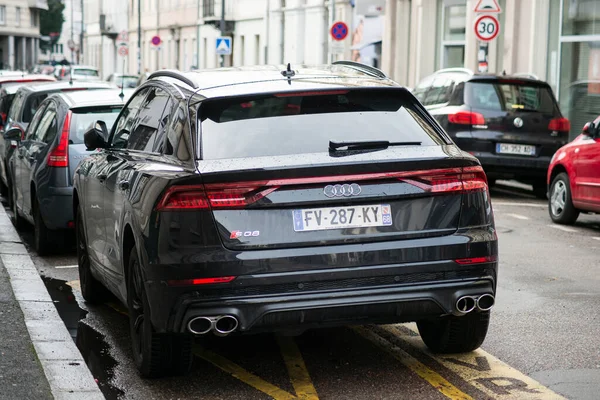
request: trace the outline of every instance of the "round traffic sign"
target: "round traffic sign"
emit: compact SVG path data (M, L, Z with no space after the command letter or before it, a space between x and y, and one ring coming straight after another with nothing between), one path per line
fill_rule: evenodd
M118 54L123 57L126 57L128 54L128 47L124 46L120 46L118 49Z
M340 22L335 22L332 26L330 30L330 33L333 39L339 41L344 40L347 36L349 32L349 29L347 25L343 22L339 21Z
M478 39L482 41L487 42L491 41L495 39L499 33L500 29L500 25L498 20L496 17L489 15L484 15L477 18L474 26L475 34Z
M161 43L161 38L158 36L153 36L151 40L151 43L155 46L159 46Z

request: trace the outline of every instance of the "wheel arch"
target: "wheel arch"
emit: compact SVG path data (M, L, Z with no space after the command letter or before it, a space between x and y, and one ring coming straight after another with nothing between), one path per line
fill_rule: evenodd
M135 247L137 248L136 243L134 232L130 224L128 223L124 226L123 233L122 247L123 269L124 277L126 283L129 278L129 268L128 268L130 257L131 249Z
M559 174L564 172L565 173L569 176L570 185L572 184L568 171L564 165L560 164L556 164L552 169L551 174L550 172L550 177L548 185L551 186L553 181Z

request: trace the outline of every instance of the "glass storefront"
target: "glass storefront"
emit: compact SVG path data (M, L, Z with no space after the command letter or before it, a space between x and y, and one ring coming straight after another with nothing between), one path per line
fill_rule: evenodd
M560 42L560 60L558 64L559 74L558 90L560 103L563 113L571 122L571 138L577 136L586 122L593 120L600 114L600 0L562 0ZM550 57L549 70L549 77L552 81L552 57Z

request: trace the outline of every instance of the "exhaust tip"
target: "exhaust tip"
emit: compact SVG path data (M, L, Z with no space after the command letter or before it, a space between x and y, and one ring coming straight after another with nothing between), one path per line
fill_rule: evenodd
M238 320L234 316L226 315L217 319L215 323L215 331L220 334L228 334L236 330L238 326Z
M202 335L207 333L213 329L213 323L211 319L207 317L196 317L189 321L188 326L188 330L192 333L198 335Z
M472 297L466 296L462 296L464 297L459 298L456 303L456 307L457 311L461 314L466 314L474 310L476 306L476 302L474 298Z
M487 311L491 309L494 305L495 303L495 299L493 295L489 294L484 294L477 299L477 308L482 311Z

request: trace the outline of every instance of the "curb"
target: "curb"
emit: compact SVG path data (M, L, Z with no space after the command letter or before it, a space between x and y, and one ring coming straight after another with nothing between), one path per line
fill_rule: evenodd
M3 207L0 207L0 258L9 275L12 288L16 299L23 313L29 336L50 386L52 394L56 400L72 400L76 399L97 400L105 399L61 318L33 262Z

